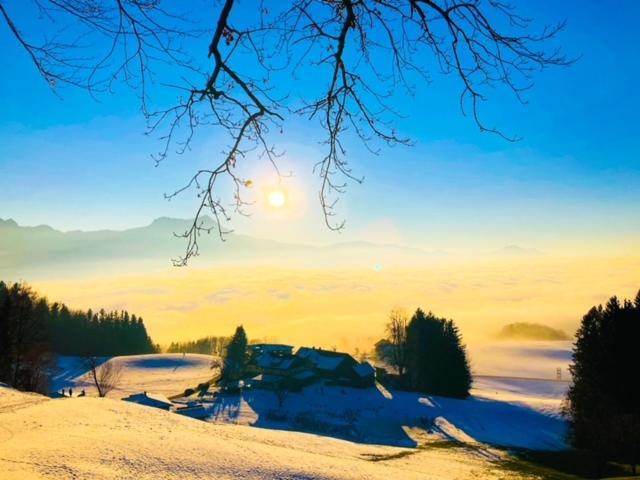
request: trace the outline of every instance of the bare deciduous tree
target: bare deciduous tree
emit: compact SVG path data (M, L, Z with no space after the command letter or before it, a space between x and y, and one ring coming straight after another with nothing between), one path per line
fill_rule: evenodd
M393 123L399 113L392 108L398 95L413 96L428 88L433 71L454 76L460 84L460 104L463 114L469 114L480 130L516 139L484 121L479 107L497 87L503 87L524 103L523 93L531 87L534 71L573 62L552 44L563 23L534 30L532 21L503 0L305 0L240 2L231 0L168 3L157 0L32 0L19 12L10 12L6 3L0 3L0 15L19 45L26 51L38 71L54 90L65 84L88 89L92 94L113 89L121 81L138 92L150 134L158 134L163 146L154 158L161 163L171 152L184 153L190 146L198 127L214 126L227 137L227 145L208 167L196 171L170 198L192 189L199 200L190 229L179 234L187 240L185 253L173 263L183 265L198 252L199 236L215 230L223 239L232 213L246 214L246 191L253 182L239 171L239 163L249 155L256 155L271 163L278 174L279 151L274 147L273 134L281 132L285 118L296 114L317 122L324 133L322 156L316 160L314 171L320 176L319 199L328 228L341 231L345 221L336 220L336 203L349 181L363 181L349 166L344 145L350 137L358 138L375 154L381 145L411 144L410 140L397 132ZM220 186L226 182L231 188L233 198L220 198ZM165 98L168 88L176 92L174 103L167 104L157 98ZM305 88L298 92L292 79L305 78ZM205 213L213 214L215 225L204 223ZM177 11L178 6L189 4L194 11Z
M406 313L399 309L395 309L390 312L386 327L391 345L391 362L397 369L400 376L404 375L407 364L406 337L408 320Z
M92 378L100 397L104 397L110 392L116 388L120 381L123 372L123 368L121 363L111 360L101 364L99 358L94 356L85 357L85 363L90 372Z

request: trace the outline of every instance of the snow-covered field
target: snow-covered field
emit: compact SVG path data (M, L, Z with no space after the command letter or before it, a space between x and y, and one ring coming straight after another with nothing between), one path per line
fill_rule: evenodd
M502 467L499 456L490 450L439 447L414 449L362 444L308 434L203 422L155 409L117 400L86 397L53 399L20 393L0 386L0 476L3 480L48 479L193 479L197 478L244 479L496 479L536 478L517 474Z
M169 396L181 393L187 388L195 386L212 378L218 371L211 368L212 356L196 354L151 354L145 355L116 357L103 360L118 363L122 368L122 376L118 386L109 396L115 398L121 398L130 394L146 391ZM75 395L83 389L86 390L87 395L97 395L94 385L87 371L86 366L79 357L58 357L56 364L56 370L53 375L51 390L58 391L62 388L67 389L72 386Z
M399 391L388 392L381 385L376 389L354 389L313 385L298 393L288 393L281 408L274 392L259 390L245 390L242 395L219 395L213 403L204 404L213 423L229 423L268 428L303 431L365 443L407 447L420 446L435 440L455 440L467 443L478 443L512 447L552 450L565 448L566 425L560 415L561 405L569 383L562 381L479 375L475 379L471 398L463 401ZM117 389L109 394L112 399L143 391L172 396L209 379L218 372L210 368L212 357L192 354L158 354L115 358L108 360L123 365L123 377ZM510 352L510 362L504 362L501 370L484 370L490 373L520 373L514 365L526 363L530 375L541 378L553 361L568 358L570 345L565 342L538 342L531 344L497 344L483 353L497 352L497 357ZM88 395L96 395L83 363L73 357L63 357L58 360L58 370L53 383L54 391L72 386L76 393L85 388ZM533 368L539 360L538 371ZM487 359L479 362L487 366Z
M555 381L556 368L566 368L571 356L571 342L500 342L471 350L471 359L476 373L487 373L493 376L476 375L471 397L465 401L421 395L413 392L387 391L383 388L363 390L313 385L301 392L288 394L282 406L274 393L262 390L246 391L241 395L222 395L209 407L212 414L209 421L316 432L331 436L362 442L412 447L440 439L544 450L566 449L566 424L561 415L562 403L569 385L568 381Z
M552 386L535 385L527 390L526 386L515 392L509 391L515 383L507 380L497 382L483 379L468 400L458 400L400 391L387 391L380 387L376 389L354 389L313 385L298 393L289 393L280 408L276 394L262 390L246 391L241 395L220 395L210 407L212 415L208 421L315 432L361 442L410 447L420 446L436 440L454 440L471 444L484 444L545 450L565 449L566 424L559 415L558 409L561 397L561 389L554 390ZM552 390L553 398L537 397L545 390Z
M569 382L553 380L553 366L568 359L570 345L531 344L486 346L483 355L471 352L475 371L492 375L476 375L471 397L465 401L376 388L358 389L313 385L298 393L288 393L281 406L274 392L247 389L241 395L221 394L205 406L211 415L206 423L176 414L117 400L131 393L144 391L172 396L209 379L218 373L210 368L212 357L201 355L163 354L111 358L124 367L121 385L105 399L91 398L95 394L82 361L72 357L59 358L52 389L73 387L76 393L85 388L89 397L51 399L33 394L20 393L0 385L0 479L54 478L108 478L173 479L206 478L405 479L527 478L503 468L501 461L508 455L494 446L546 449L564 449L566 426L559 412ZM509 362L496 361L503 355ZM525 373L517 364L526 365Z

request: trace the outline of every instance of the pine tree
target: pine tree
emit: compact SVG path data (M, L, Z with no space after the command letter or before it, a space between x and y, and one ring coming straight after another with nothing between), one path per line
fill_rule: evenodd
M2 329L0 340L2 348L0 352L0 381L5 382L19 389L39 391L43 393L46 391L45 378L47 363L50 358L49 351L50 342L48 325L49 313L49 307L46 299L38 298L29 286L16 283L9 287L4 284L0 287L0 325Z
M11 367L10 353L11 339L9 331L9 314L11 307L9 297L9 290L7 286L4 282L0 281L0 380L8 379L9 374Z
M242 325L237 327L237 328L229 344L227 345L225 357L223 363L222 378L228 381L239 380L243 375L247 357L247 345L248 343L246 333Z
M453 321L435 317L433 313L426 314L419 308L411 319L407 328L407 378L408 384L412 389L430 394L446 396L457 398L466 398L469 394L472 378L465 348L462 342L461 336Z
M571 442L576 447L591 450L599 460L599 468L606 459L622 461L635 465L640 461L640 386L637 381L640 376L640 362L637 355L637 346L640 339L640 291L634 302L626 300L621 304L616 297L612 297L604 308L600 306L591 308L583 318L580 328L577 333L571 368L573 383L569 390L566 411L570 422Z

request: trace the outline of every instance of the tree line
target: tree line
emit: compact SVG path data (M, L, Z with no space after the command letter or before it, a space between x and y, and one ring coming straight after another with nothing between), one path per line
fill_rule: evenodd
M231 338L227 336L209 336L189 341L173 342L167 347L166 352L169 353L192 353L212 355L217 356L222 355Z
M142 318L124 311L117 312L72 310L58 302L50 303L46 298L39 295L28 285L21 283L7 284L0 280L0 381L19 389L45 392L48 370L54 354L85 356L110 356L153 353L159 350L148 335Z

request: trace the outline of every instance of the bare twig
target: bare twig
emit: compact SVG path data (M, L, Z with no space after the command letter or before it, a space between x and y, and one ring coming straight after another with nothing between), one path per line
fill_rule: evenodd
M181 187L165 196L169 200L187 191L194 191L198 201L190 228L175 234L186 239L185 253L173 262L182 266L199 253L199 236L215 232L223 240L233 214L247 215L244 190L252 183L239 173L238 164L252 154L268 160L279 176L278 158L282 153L272 145L272 132L281 132L286 114L300 114L317 123L324 132L323 156L316 161L314 170L320 177L319 200L328 228L342 231L345 221L336 219L336 203L350 182L364 180L350 169L345 144L352 136L361 140L371 153L379 153L381 145L411 145L411 141L392 127L399 114L392 107L398 94L415 95L428 86L434 64L441 73L453 75L460 83L460 107L480 129L514 142L518 137L486 122L480 108L498 86L508 89L519 102L525 102L524 94L532 85L535 72L546 67L568 65L574 61L550 46L565 23L547 26L534 33L532 22L503 0L296 0L237 4L236 0L218 0L213 22L194 6L194 12L178 12L164 7L159 0L32 0L41 29L24 29L4 4L0 2L0 16L39 72L53 89L66 85L85 88L94 94L115 89L116 82L124 82L138 93L150 134L158 135L162 147L153 157L158 165L174 152L180 154L189 150L198 129L209 126L222 133L226 146L207 168L196 171ZM151 107L158 90L176 91L175 103ZM189 52L198 51L201 35L208 35L208 47L194 58ZM303 92L297 92L290 77L305 79ZM224 183L231 187L231 199L218 196Z

